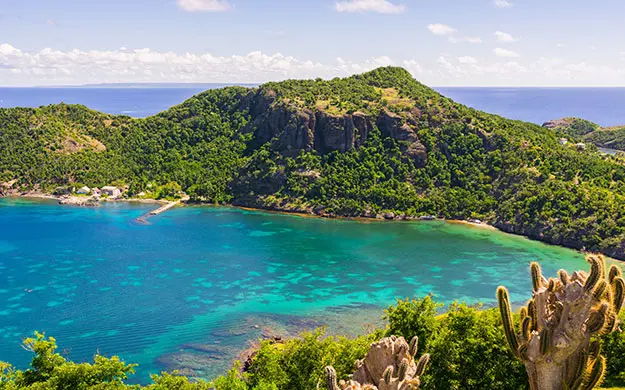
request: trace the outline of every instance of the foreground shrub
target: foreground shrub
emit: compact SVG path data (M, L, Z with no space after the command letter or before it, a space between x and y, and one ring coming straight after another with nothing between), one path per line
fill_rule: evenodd
M528 382L523 365L517 361L509 350L503 333L501 329L501 321L496 310L481 310L481 307L470 307L465 304L454 303L450 307L448 312L440 318L439 332L434 336L427 351L431 356L431 364L424 377L424 388L445 390L458 389L524 389L528 387Z
M304 333L301 338L287 341L283 344L271 344L265 341L254 358L250 371L250 385L257 386L266 383L271 383L276 385L278 389L291 390L316 389L318 384L325 383L325 367L329 365L334 367L339 378L345 378L353 372L355 361L364 357L371 343L378 340L382 337L382 333L378 332L353 339L342 337L324 337L324 330L320 329L313 332Z
M436 317L438 308L444 306L434 301L432 294L420 299L413 299L397 300L396 304L391 306L385 310L384 319L388 321L389 325L386 334L389 336L394 335L401 336L408 340L414 336L418 336L420 349L427 351L431 337L435 336L440 326L440 322Z
M92 363L76 363L68 361L57 353L55 339L36 333L34 338L25 340L25 344L34 354L30 369L23 371L17 370L8 364L0 362L0 390L72 390L76 389L115 390L209 390L313 390L326 387L325 367L331 364L336 370L338 380L345 379L354 372L356 361L364 358L371 344L383 338L387 331L379 331L353 339L341 337L325 337L324 329L304 333L300 338L278 343L263 342L253 360L249 372L241 373L240 364L236 364L227 374L218 378L212 383L192 381L185 377L166 373L152 377L153 384L143 387L124 383L134 372L135 365L126 364L117 357L107 358L96 355ZM399 301L385 312L390 328L403 332L420 332L427 341L427 347L419 340L419 354L431 354L431 360L421 380L423 389L528 389L528 378L523 365L507 347L501 318L497 310L457 303L451 304L446 313L438 316L434 312L441 306L429 296L421 299ZM607 362L605 386L625 386L625 334L618 332L600 337Z

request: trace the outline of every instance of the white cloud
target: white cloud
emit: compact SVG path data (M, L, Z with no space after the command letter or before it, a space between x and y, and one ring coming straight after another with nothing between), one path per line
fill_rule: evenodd
M268 54L257 51L244 55L216 56L209 53L188 53L160 52L147 48L134 50L123 48L114 51L80 50L62 51L48 48L35 52L26 52L6 43L0 45L0 85L47 85L130 82L218 82L222 83L245 82L260 82L293 78L335 77L364 72L382 66L394 65L393 60L386 56L375 57L358 63L338 58L335 63L327 64L299 59L278 53Z
M427 27L429 31L435 35L443 36L448 35L450 35L456 32L457 30L450 26L444 24L440 24L436 23L438 24L429 24Z
M335 7L336 11L353 13L358 12L375 12L385 14L397 14L405 12L405 6L400 4L394 4L387 0L348 0L346 1L340 1L335 3Z
M453 36L449 38L449 41L453 43L465 43L480 44L484 41L479 37L472 37L468 36L464 37L455 37Z
M462 63L463 64L477 64L478 62L479 61L475 58L471 56L464 56L458 58L458 62Z
M0 85L15 86L131 82L206 82L231 83L276 81L292 78L329 78L360 73L382 66L397 64L403 66L426 85L440 86L445 85L545 85L560 86L575 85L606 86L625 85L625 69L619 61L613 65L603 62L590 60L578 63L555 58L541 58L535 61L516 58L516 53L497 48L494 52L502 58L469 56L429 58L395 58L380 56L357 62L341 58L322 63L277 53L269 54L256 51L242 55L217 56L209 53L187 53L161 52L148 49L134 49L122 48L110 51L92 50L73 50L63 51L50 48L32 52L5 43L0 45Z
M6 56L10 55L15 56L21 56L22 52L11 45L6 43L3 44L0 44L0 55Z
M497 41L501 42L510 43L517 42L519 39L512 36L511 34L500 31L496 31L494 35L496 36Z
M412 74L419 79L424 73L425 75L426 71L419 61L417 61L413 59L411 60L405 60L402 62L402 66L406 69Z
M448 40L453 43L471 43L475 44L478 43L482 43L482 38L475 36L456 36L457 30L449 25L437 23L435 24L429 24L427 27L430 32L435 35L440 36L449 36Z
M521 56L517 53L513 51L501 48L495 48L493 51L494 54L500 57L517 58Z
M187 12L221 12L230 10L231 6L227 0L177 0L177 5L183 10Z
M498 8L509 8L513 6L513 5L514 4L507 0L493 0L493 4Z

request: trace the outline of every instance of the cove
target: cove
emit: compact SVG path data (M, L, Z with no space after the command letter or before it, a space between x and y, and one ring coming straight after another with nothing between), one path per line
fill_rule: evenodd
M219 207L180 207L152 219L147 226L134 221L154 205L107 203L98 208L77 208L21 199L0 199L0 361L8 361L24 369L32 357L19 346L21 339L38 329L56 338L66 357L79 361L91 360L96 351L108 356L117 354L126 361L139 364L134 381L146 383L150 373L177 369L187 375L210 379L230 367L233 357L251 341L267 334L296 334L299 330L328 324L332 332L351 335L364 332L366 324L380 325L384 309L397 298L422 296L432 292L438 301L493 304L497 285L509 286L513 302L523 302L531 288L528 272L529 261L540 261L546 276L555 275L559 268L571 270L588 268L581 253L482 228L442 222L376 222L322 219Z

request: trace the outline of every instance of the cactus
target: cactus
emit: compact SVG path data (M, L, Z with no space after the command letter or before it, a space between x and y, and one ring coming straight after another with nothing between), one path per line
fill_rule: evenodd
M513 353L522 360L528 372L531 390L582 389L591 389L600 384L605 374L606 365L605 358L601 355L600 344L596 341L590 341L593 336L612 332L618 329L619 323L618 314L622 307L625 299L625 283L620 269L614 264L606 274L605 260L600 256L591 255L586 258L591 267L589 274L579 271L569 275L564 269L558 272L559 278L546 280L538 264L533 262L530 267L533 291L533 296L525 308L521 309L521 320L520 333L516 334L507 290L503 287L498 287L497 296L506 339Z
M364 359L357 361L356 366L356 371L352 376L352 380L337 382L336 371L330 366L326 367L327 390L414 390L420 387L420 377L423 373L429 361L429 355L425 354L415 364L415 357L417 353L418 341L416 335L408 345L403 337L391 336L371 345L369 351Z
M335 369L331 366L328 366L325 368L326 376L327 390L339 390L339 387L337 381L337 375Z
M605 375L606 367L606 360L604 356L599 356L597 360L593 364L587 372L586 374L585 383L583 388L586 390L594 389L593 388L601 383Z
M518 354L518 350L519 346L517 337L514 328L513 323L512 312L511 312L507 289L503 287L499 287L497 291L497 296L500 303L500 311L503 322L504 330L506 338L510 347L515 354Z
M567 271L563 269L562 269L558 271L558 272L560 279L560 280L564 287L565 286L568 284L569 280L569 276Z
M539 264L535 262L534 262L530 264L530 266L533 288L534 291L538 291L540 289L542 282L541 284L542 276L542 272Z

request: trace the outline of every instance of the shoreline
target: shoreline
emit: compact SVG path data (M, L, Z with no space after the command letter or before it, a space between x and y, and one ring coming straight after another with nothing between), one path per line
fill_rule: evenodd
M548 241L535 238L529 235L505 231L485 221L479 223L468 220L446 219L442 218L430 219L415 217L399 217L387 218L383 215L369 216L358 216L354 217L331 214L318 214L313 211L282 209L278 207L272 207L264 208L233 204L219 204L199 202L189 202L188 198L176 202L176 206L209 207L223 207L255 212L271 213L294 216L305 218L312 218L342 220L364 223L405 222L442 222L509 234L525 238L532 241L540 242L544 244L573 250L583 254L591 253L583 249L552 243ZM50 200L58 201L59 205L67 206L84 207L84 205L60 204L64 197L38 192L19 194L5 194L5 198L16 198ZM164 200L137 198L121 198L115 199L105 198L98 201L103 203L112 202L151 204L164 206L175 202ZM148 220L156 216L149 212L135 220L143 224L149 224ZM613 257L605 253L600 253L608 259L625 263L625 259Z
M10 193L4 196L0 196L0 198L13 198L20 199L18 198L29 199L53 200L59 202L65 199L61 196L54 195L36 192L31 193L15 194ZM161 200L145 198L101 198L97 201L102 203L113 202L142 203L145 204L166 204L171 202L165 200ZM73 204L60 204L58 205L71 206ZM83 199L83 197L78 197L74 196L73 198ZM85 200L89 199L89 197L84 197ZM74 206L80 206L79 204Z
M421 222L425 223L432 222L440 222L471 227L487 231L496 232L524 238L528 240L551 246L572 250L584 255L591 253L595 253L579 248L552 243L548 241L535 238L529 235L506 231L485 221L478 223L467 220L437 218L432 220L415 218L403 219L389 219L363 216L355 217L350 217L334 215L321 215L313 212L293 211L285 209L269 208L265 209L256 207L228 204L194 203L186 203L184 204L199 207L217 207L230 208L248 211L280 214L307 218L330 219L352 221L363 223L384 223ZM617 262L625 265L625 259L621 259L599 252L603 256L608 260Z

